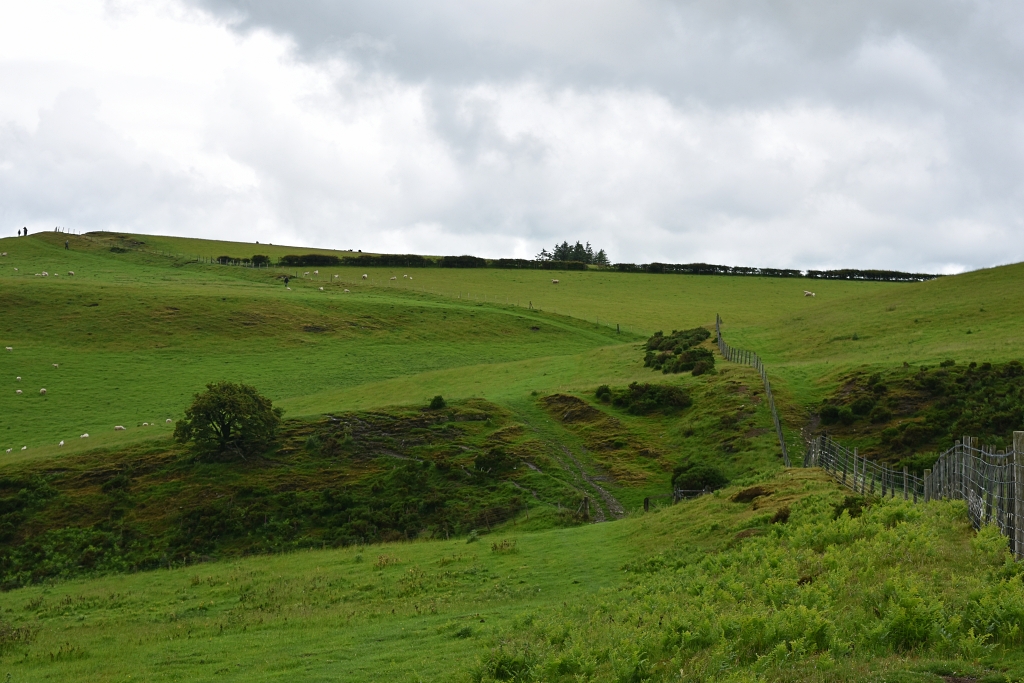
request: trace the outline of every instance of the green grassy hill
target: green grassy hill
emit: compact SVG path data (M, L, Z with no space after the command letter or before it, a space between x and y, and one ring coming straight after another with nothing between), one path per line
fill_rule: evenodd
M900 396L919 396L922 410L951 410L920 393L941 360L1002 364L1021 358L1019 265L910 284L616 273L422 268L247 268L196 262L180 255L247 257L333 251L109 233L78 237L44 233L0 242L0 348L0 406L0 573L8 590L0 595L0 674L19 680L294 680L822 680L938 681L955 674L1002 681L1022 674L1017 653L1024 627L1021 577L998 534L970 530L963 509L949 502L921 506L848 497L818 471L783 470L756 372L718 359L715 375L666 375L643 366L644 340L654 332L711 325L721 313L728 342L763 356L791 439L827 399L843 407L873 393L867 378L879 372ZM283 432L273 451L247 463L198 463L169 434L193 394L219 379L251 383L286 411ZM640 416L596 398L600 384L621 391L632 382L668 383L689 393L693 406ZM672 470L682 462L710 463L733 483L721 493L668 507ZM843 428L865 444L866 414ZM425 408L440 393L450 404L442 414ZM971 399L987 406L983 383Z

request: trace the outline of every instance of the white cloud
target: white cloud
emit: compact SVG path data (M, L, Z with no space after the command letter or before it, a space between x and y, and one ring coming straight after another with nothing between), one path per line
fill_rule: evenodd
M1024 166L1019 71L1021 14L1006 3L839 3L829 7L779 3L559 1L466 7L463 1L352 3L337 11L321 4L227 6L216 14L168 0L154 3L53 0L0 7L0 220L10 226L108 228L387 251L529 257L557 240L589 240L619 260L697 261L795 267L873 267L947 271L1024 258L1020 220Z

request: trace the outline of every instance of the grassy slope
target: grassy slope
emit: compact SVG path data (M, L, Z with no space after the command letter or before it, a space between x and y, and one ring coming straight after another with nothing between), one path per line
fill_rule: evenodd
M211 375L279 383L268 390L294 416L418 401L439 391L456 396L486 395L526 419L545 418L528 392L589 392L598 384L646 378L636 344L620 342L603 324L620 322L627 334L710 322L721 312L730 342L764 355L792 425L851 368L945 359L999 361L1019 357L1020 265L917 284L815 282L816 298L802 298L803 281L621 274L604 272L560 273L557 287L546 273L485 270L431 270L373 272L365 284L352 269L330 269L340 280L295 281L287 294L268 271L179 264L162 256L113 254L82 242L70 255L59 248L63 240L47 235L0 241L0 250L12 253L0 266L3 341L26 355L0 355L2 376L29 373L11 366L12 358L31 360L33 373L49 372L51 362L88 357L65 408L7 417L16 406L0 393L0 432L23 429L24 438L54 429L78 431L80 415L107 420L110 405L136 411L136 423L164 405L173 410ZM524 614L571 621L580 638L629 644L629 634L594 632L588 616L550 612L552 604L576 602L584 613L627 614L615 588L627 586L621 563L653 555L666 546L692 544L719 551L743 528L766 523L764 514L710 499L618 523L522 535L519 555L494 555L484 544L426 543L368 549L357 563L356 550L315 552L25 589L2 596L5 620L37 628L33 643L15 647L3 662L23 680L50 676L120 680L146 670L156 679L229 677L272 678L437 679L487 660L504 628L546 641ZM900 564L879 549L866 566L917 572L953 595L958 581L986 584L993 559L955 567L969 578L951 579L949 558L966 558L971 534L953 511L916 519L913 529L945 539L938 555L921 545ZM814 673L821 680L857 679L874 669L905 666L901 658L865 651L862 660L840 660L842 676ZM679 453L718 453L719 437L692 442L671 428L657 436ZM537 430L584 452L591 434L547 419ZM793 473L802 491L835 497L835 488L810 473ZM73 282L25 276L42 268L79 271ZM331 326L360 315L369 315L369 331ZM395 555L402 563L377 572L372 566L377 554ZM120 657L126 623L133 633L132 658ZM521 315L541 323L539 333L515 327ZM252 255L213 244L209 255ZM105 305L117 313L90 319L84 316ZM58 389L31 407L47 406L64 392ZM601 677L615 675L606 648ZM151 432L140 430L108 439L146 438ZM533 313L506 305L505 300L544 309ZM328 327L328 332L303 332L305 325ZM126 381L134 394L114 395ZM477 556L441 560L468 550ZM921 673L902 680L938 680ZM79 310L103 295L102 306ZM44 456L57 452L51 447L32 450ZM741 470L758 460L736 459ZM714 413L692 418L713 422ZM475 571L455 571L462 562ZM768 678L786 678L776 668Z

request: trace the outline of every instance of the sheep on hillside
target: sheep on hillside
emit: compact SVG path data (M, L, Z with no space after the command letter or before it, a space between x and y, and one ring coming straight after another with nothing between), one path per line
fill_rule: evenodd
M68 271L68 275L70 276L74 276L75 275L74 271Z
M336 279L340 277L338 274L334 274L333 277L334 278Z
M361 276L363 280L364 280L368 279L368 275L366 274L364 274Z
M59 447L63 447L65 444L64 440L61 440L58 445Z
M393 276L389 279L392 281L396 281L397 279L397 277Z
M21 449L22 451L27 450L27 446L23 446Z
M345 293L348 294L348 290L346 288Z
M19 375L18 377L17 375L16 380L20 382L21 380L22 382L22 378Z
M309 276L309 271L307 271L303 273L303 276Z
M87 433L85 433L81 435L80 438L88 438L89 436L89 434Z
M59 366L59 364L55 363L53 364L52 364L54 368L58 368Z
M313 274L318 275L319 275L319 270L315 270L314 269Z
M13 449L14 448L8 448L7 450L6 448L6 453L11 453Z
M810 291L804 290L804 296L807 297L815 297L815 293Z
M553 284L558 284L559 282L559 280L557 279L552 279L551 282Z
M123 426L119 425L114 427L115 431L123 431L127 429Z
M8 351L13 351L13 347L9 346L7 346L6 349Z
M41 388L39 392L41 396L42 395L46 395L47 391L45 388Z
M172 419L170 418L168 418L164 421L167 423L172 423Z
M322 285L320 288L319 286L319 291L324 291L324 287Z
M15 391L17 395L21 395L23 393L22 390L19 389Z

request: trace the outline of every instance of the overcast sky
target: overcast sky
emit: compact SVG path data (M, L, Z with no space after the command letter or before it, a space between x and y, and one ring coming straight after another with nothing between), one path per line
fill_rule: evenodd
M620 262L704 262L798 268L853 267L948 272L1024 260L1024 8L1020 0L654 1L583 0L489 1L451 0L153 0L37 0L0 3L0 234L65 226L82 231L104 229L380 251L529 257L563 239L589 241Z

